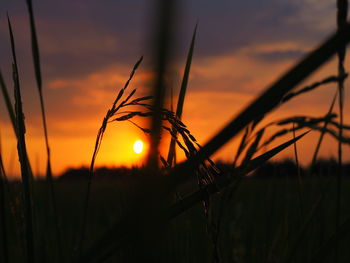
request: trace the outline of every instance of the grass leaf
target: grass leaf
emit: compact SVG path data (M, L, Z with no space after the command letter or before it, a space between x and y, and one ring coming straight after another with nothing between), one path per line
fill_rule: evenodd
M16 56L15 45L11 23L8 16L8 25L10 34L12 55L13 59L13 75L15 95L15 105L16 127L18 138L17 146L19 159L21 168L21 173L23 185L24 212L25 218L27 261L29 263L35 263L34 237L33 222L32 199L31 189L30 182L30 172L29 163L27 158L27 154L25 138L25 130L24 117L22 109L22 104L20 86L18 71L17 61Z
M242 162L242 164L243 166L247 164L251 159L256 152L258 148L260 142L265 131L265 129L263 129L258 132L257 131L256 137L254 141L248 149L244 158Z
M311 91L325 84L327 84L337 82L344 80L348 77L348 74L345 74L341 76L331 76L326 78L321 81L318 81L297 91L295 92L288 93L282 100L282 103L284 103L295 97Z
M198 24L196 24L193 34L190 46L188 53L185 67L182 81L176 110L176 116L177 116L180 121L181 119L184 105L185 97L187 89L188 82L191 66L194 48L196 36L197 28ZM172 138L170 144L167 161L170 167L172 166L175 155L175 139L177 135L175 128L172 130L174 130L175 138Z
M336 207L336 231L338 231L340 219L341 211L341 195L342 175L343 171L342 164L342 142L340 139L338 142L338 160L337 183L336 190L337 188ZM337 30L340 31L344 29L347 25L348 5L348 0L337 0ZM342 138L343 132L342 125L343 127L343 115L344 93L344 79L339 79L338 83L339 101L339 111L340 119L339 138ZM344 65L346 54L346 46L347 45L343 44L338 47L337 53L338 57L338 75L342 76L346 74L345 65ZM338 263L338 240L336 240L335 262Z
M318 142L313 155L311 167L314 167L316 163L317 158L319 150L323 140L328 124L330 120L331 119L329 119L325 121L323 126L323 130L320 135ZM336 92L333 99L329 109L326 115L326 116L330 115L333 111L333 110L337 96L338 93Z
M13 129L17 137L16 125L15 114L8 92L5 82L3 78L1 70L0 71L0 83L1 89L5 102L6 106L10 119Z
M51 154L49 143L46 117L44 101L43 94L40 57L39 49L36 31L35 22L32 4L32 0L26 0L29 15L31 38L32 54L34 66L35 76L36 81L39 94L41 112L43 124L45 142L47 158L46 169L46 177L49 187L49 192L51 204L52 214L52 219L54 223L55 227L57 243L58 256L62 261L62 246L61 233L58 221L58 216L56 196L54 186L52 175Z

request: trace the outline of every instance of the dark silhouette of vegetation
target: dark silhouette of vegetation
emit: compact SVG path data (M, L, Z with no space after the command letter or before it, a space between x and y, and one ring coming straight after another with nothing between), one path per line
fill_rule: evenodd
M269 161L263 164L249 174L250 177L263 178L280 177L278 178L289 177L297 177L298 173L298 168L294 160L288 159L280 161ZM146 172L146 168L135 166L130 168L125 166L117 167L110 167L104 166L95 168L94 174L97 181L109 180L127 177L136 177L144 175ZM333 159L318 159L314 166L301 167L301 176L304 177L319 175L326 177L334 176L337 171L337 160ZM89 168L84 166L79 168L69 168L58 177L58 182L67 182L79 180L86 180L89 173ZM226 173L232 171L232 163L227 162L217 161L216 166L222 173ZM350 176L350 163L343 163L344 176Z
M8 24L12 55L15 104L13 108L3 77L0 73L0 85L17 140L18 155L21 168L21 181L7 182L5 171L1 166L0 189L0 210L2 214L0 225L2 258L9 262L75 262L86 263L123 260L127 262L257 262L319 262L320 258L334 262L346 262L350 260L347 250L341 248L349 240L349 218L344 218L346 210L341 206L350 199L350 194L340 190L343 184L349 185L350 181L342 175L350 171L350 164L343 164L342 145L350 144L350 140L344 133L350 126L343 123L344 82L347 76L344 65L346 46L350 40L350 24L346 22L347 0L337 0L337 31L268 87L205 144L201 145L181 119L191 66L197 27L194 31L185 66L176 113L165 107L165 98L169 88L166 81L171 62L179 1L159 0L157 6L154 48L154 71L153 88L149 96L137 97L136 90L126 91L143 59L139 59L106 114L98 131L89 168L68 169L54 183L51 173L51 161L42 87L40 57L32 2L27 0L35 76L39 93L47 156L47 182L34 180L26 148L25 127L14 35L9 17ZM95 163L107 126L121 121L128 121L149 136L150 147L146 167L94 168ZM329 83L338 83L338 90L326 115L321 117L292 115L284 119L270 122L263 127L262 120L280 105ZM311 166L302 168L299 163L297 145L311 131L321 133ZM337 53L339 59L338 74L295 91L297 86ZM230 140L240 135L244 131L233 163L215 162L209 158ZM318 151L326 133L338 141L338 160L317 160ZM295 162L289 160L274 162L268 160L294 144ZM167 132L171 140L167 158L162 157L159 150L162 132ZM185 154L186 159L180 163L174 163L175 145ZM286 135L294 137L272 148L272 143ZM147 118L149 128L139 125L134 118ZM339 101L339 116L332 111L338 93ZM278 130L271 134L266 133L272 126ZM296 137L295 131L305 132ZM129 106L139 107L130 111ZM331 248L328 254L324 247Z

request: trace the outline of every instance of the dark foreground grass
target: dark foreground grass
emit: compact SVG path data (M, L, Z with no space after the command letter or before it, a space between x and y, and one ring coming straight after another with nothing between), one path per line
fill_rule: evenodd
M310 262L320 247L334 233L334 221L336 192L333 186L337 177L315 177L303 178L303 205L306 215L313 209L317 200L323 196L301 239L298 234L303 225L299 211L298 182L297 175L288 176L283 167L274 169L275 177L259 178L244 178L231 199L224 199L228 208L219 217L223 223L218 240L218 250L222 262L286 262L291 248L298 241L295 253L292 254L291 262ZM105 262L136 262L140 256L145 254L156 262L212 262L213 252L213 245L210 232L212 228L204 214L202 205L198 204L170 222L162 226L158 232L154 232L153 243L144 244L142 238L125 246ZM96 180L93 186L87 225L86 241L88 245L98 238L105 229L111 227L116 220L125 216L133 205L133 199L140 177L132 175ZM85 190L80 181L62 180L57 183L57 200L60 211L65 211L58 217L64 238L63 247L63 255L69 255L75 243L74 233L79 225L81 197ZM9 256L12 262L23 262L22 240L12 211L21 207L6 207L7 211ZM44 216L38 216L39 222L46 231L41 234L44 245L37 250L38 262L59 262L55 257L56 247L49 247L56 236ZM37 182L38 196L38 206L49 209L50 203L46 198L46 186L44 182ZM218 209L223 195L215 195L212 200L210 212L211 222L215 223L218 218ZM339 262L348 262L350 258L346 245L350 240L349 234L339 248ZM196 183L192 182L179 189L179 197L196 188ZM343 205L341 223L350 215L350 208ZM344 191L341 204L350 202L350 193ZM332 253L327 253L322 262L333 262ZM350 187L350 178L343 178L343 188ZM8 186L15 191L19 191L21 187L14 182Z
M342 143L350 144L350 139L344 136L343 130L350 130L349 126L343 124L343 83L347 75L343 66L346 45L350 40L350 25L346 21L347 0L338 0L338 30L278 79L249 105L239 113L202 148L180 119L190 70L196 29L188 55L176 114L164 108L164 99L167 92L166 76L171 62L173 32L176 25L175 12L177 5L175 1L159 1L154 59L155 63L153 93L146 97L134 98L135 88L117 105L142 59L135 66L125 86L120 92L103 121L97 137L86 188L80 181L59 181L55 192L52 183L50 157L42 90L39 50L36 35L34 16L31 1L27 0L30 22L34 66L41 105L47 153L47 182L34 181L26 152L25 129L21 100L21 93L13 32L9 20L9 29L13 58L13 75L15 95L15 109L7 102L7 106L18 140L18 153L21 166L22 183L1 184L2 232L6 234L3 250L7 250L11 262L79 262L83 263L104 262L339 262L348 262L345 246L349 240L350 222L348 209L344 206L350 197L348 193L342 193L340 188L349 185L349 178L342 179ZM94 162L108 122L129 121L149 135L151 145L146 168L133 175L116 177L92 182ZM333 104L325 117L295 116L258 127L267 114L292 98L330 82L339 82L340 122L334 121ZM325 172L312 170L301 181L302 171L299 166L296 143L305 133L296 138L295 131L306 128L321 132L320 146L324 133L328 133L339 141L338 167ZM243 177L294 142L297 168L289 165L267 170L256 178ZM232 138L236 137L245 130L234 164L227 170L222 170L209 158ZM292 90L338 52L340 65L338 75L316 83L298 91ZM169 151L168 161L159 154L160 135L163 130L171 135L173 141ZM257 152L277 138L292 133L295 138L256 157ZM183 150L187 158L184 162L173 165L175 144ZM141 127L131 119L135 117L148 117L150 129ZM127 106L139 106L142 111L126 111L122 117L117 110ZM264 140L265 131L271 126L277 126L281 130ZM9 102L5 83L0 79L0 83L5 100ZM1 180L6 178L3 168Z

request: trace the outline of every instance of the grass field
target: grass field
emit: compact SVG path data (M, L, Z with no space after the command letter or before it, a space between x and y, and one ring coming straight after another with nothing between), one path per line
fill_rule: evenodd
M11 101L7 87L1 75L0 82L2 92L17 141L18 157L21 169L21 181L9 181L0 155L0 262L72 262L76 263L111 262L348 262L350 258L347 247L350 237L350 210L347 206L350 194L346 189L350 186L349 178L343 175L348 172L348 166L344 166L342 147L350 142L345 133L350 127L343 123L343 102L344 82L347 77L344 62L347 44L350 40L350 26L347 22L347 0L337 0L337 31L308 54L258 96L202 147L181 119L196 40L197 25L194 30L185 64L176 110L165 108L165 94L169 92L166 79L170 66L171 37L174 32L176 1L159 1L154 53L155 68L152 93L140 98L132 87L132 80L144 58L142 57L136 62L128 78L101 122L87 174L77 179L54 179L52 175L49 139L44 102L39 50L32 2L27 0L34 70L37 83L47 156L45 179L39 180L34 177L27 152L25 120L22 105L20 78L17 61L15 32L8 15L8 26L13 66L14 106ZM124 170L120 176L99 178L95 163L106 130L112 122L116 123L129 120L149 136L149 151L146 164L142 169ZM327 113L323 117L295 116L292 111L290 117L262 125L266 115L291 99L329 83L336 85L337 91ZM299 164L297 145L310 130L318 131L320 135L310 170L302 170ZM336 139L338 147L337 160L323 170L317 169L318 150L326 133ZM324 79L295 91L296 87L334 55L338 56L338 74ZM225 165L213 162L210 157L233 138L239 138L240 143L232 163ZM288 147L294 147L294 161L269 166L268 161ZM160 154L161 137L165 132L171 139L167 157ZM186 161L176 162L176 146L185 153ZM147 118L149 125L144 128L134 122L135 118ZM266 131L272 127L277 128L277 132L267 135ZM333 112L337 101L339 115ZM275 146L276 139L284 141ZM248 176L257 169L256 176Z
M220 262L286 262L293 246L297 246L290 262L310 262L317 254L317 250L334 232L334 221L336 192L334 176L321 176L303 177L302 194L303 217L301 213L298 192L298 182L296 173L285 175L285 169L275 166L276 175L264 178L254 177L244 179L229 199L227 191L212 198L208 217L203 212L203 206L199 204L160 227L157 232L152 230L152 236L140 237L135 234L133 243L127 244L107 262L137 262L142 258L156 262L212 262L215 248L219 251ZM100 237L104 230L110 228L117 219L125 216L133 205L133 200L139 177L130 175L98 180L94 183L87 225L87 246ZM64 238L63 255L71 255L76 239L75 233L80 224L82 210L76 208L81 208L82 197L85 190L80 180L65 179L56 183L56 189L61 233ZM54 228L47 217L47 213L50 209L50 204L47 200L47 187L43 181L36 184L37 227L39 227L37 254L41 262L59 262L58 257L54 257L58 247L51 247L55 242ZM15 211L22 211L19 203L7 208L7 221L13 223L8 226L9 247L11 262L22 262L24 241L20 234L21 230L16 223ZM347 247L350 237L346 234L339 252L339 262L347 262L350 257ZM350 210L346 205L350 197L349 191L344 191L342 198L342 222L349 218ZM333 262L332 249L328 247L329 251L321 258L326 262ZM11 183L8 188L19 195L18 185ZM304 219L312 213L312 218L303 230ZM344 178L343 185L344 189L350 186L350 178ZM183 193L196 188L195 184L184 187ZM219 229L217 240L213 242L215 234ZM183 195L179 191L177 199ZM172 201L165 204L170 206ZM222 205L224 209L220 212Z

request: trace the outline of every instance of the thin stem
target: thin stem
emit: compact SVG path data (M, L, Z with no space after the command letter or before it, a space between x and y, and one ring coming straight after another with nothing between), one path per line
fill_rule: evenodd
M338 232L341 213L341 195L342 173L342 142L340 139L338 142L338 161L337 184L336 211L336 230ZM348 1L346 0L337 0L337 27L339 32L346 27L347 23ZM342 128L343 124L343 113L344 91L344 79L340 79L338 82L339 98L339 113L340 117L339 138L342 138L343 130ZM344 44L338 47L338 75L341 76L345 74L345 69L344 62L346 54L346 47ZM338 262L339 246L339 241L340 240L336 239L335 256L335 262Z
M301 218L304 218L303 204L302 191L301 171L301 170L299 162L298 154L297 149L297 145L295 140L293 144L294 148L294 152L297 169L298 181L298 191L299 203ZM293 122L293 139L295 139L295 125Z

